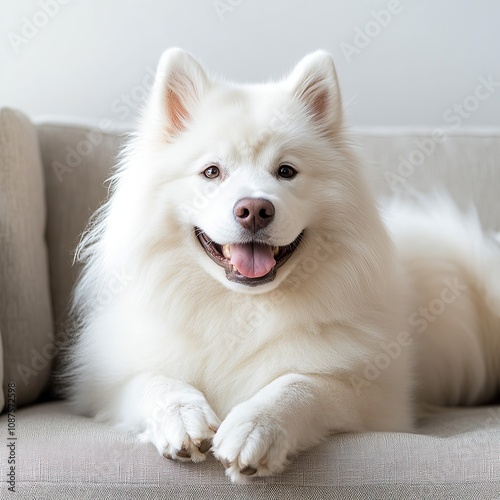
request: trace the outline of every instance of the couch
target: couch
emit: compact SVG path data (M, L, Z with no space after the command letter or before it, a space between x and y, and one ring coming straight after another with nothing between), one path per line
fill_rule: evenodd
M0 393L0 420L2 468L0 498L52 499L153 498L179 499L204 498L304 499L351 498L453 498L500 499L500 406L494 403L476 408L457 408L423 419L415 433L349 433L332 436L327 442L299 456L283 474L276 477L253 479L249 485L234 485L225 477L223 467L211 456L202 464L182 463L162 459L152 445L137 443L133 436L84 417L71 414L64 402L53 398L51 373L58 357L59 341L65 337L68 297L78 271L71 255L88 218L107 195L106 180L125 136L110 122L104 121L93 127L52 121L35 124L18 110L0 110L0 349L0 375L3 379L3 389ZM420 131L371 129L357 132L354 137L360 156L364 157L376 190L382 195L397 193L405 197L444 184L463 208L474 203L486 228L500 232L500 131L476 133L436 129Z

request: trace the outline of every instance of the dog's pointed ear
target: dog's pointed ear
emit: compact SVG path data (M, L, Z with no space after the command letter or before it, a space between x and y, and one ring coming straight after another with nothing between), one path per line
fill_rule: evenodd
M155 77L155 88L153 92L153 104L156 109L160 109L164 122L164 129L168 137L175 135L186 128L194 110L209 87L209 80L203 68L189 53L177 48L167 50L162 54Z
M333 60L329 53L319 50L304 57L295 67L288 79L292 89L292 95L301 102L307 115L320 126L329 131L333 131L341 125L342 119L342 106L340 89Z

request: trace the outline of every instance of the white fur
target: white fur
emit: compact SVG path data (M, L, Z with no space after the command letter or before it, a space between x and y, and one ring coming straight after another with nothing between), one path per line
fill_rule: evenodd
M140 434L164 455L182 459L181 447L197 462L206 456L197 449L203 440L213 438L213 452L227 467L227 474L235 481L243 481L254 468L258 476L281 472L290 456L317 443L333 432L373 430L410 431L418 408L414 400L436 404L477 403L491 397L500 385L500 254L498 245L483 235L476 217L464 217L448 202L437 199L431 209L399 204L387 219L393 233L394 247L343 128L340 93L331 56L319 51L304 58L286 80L264 85L235 85L211 79L191 56L175 48L163 54L154 88L138 133L131 141L115 174L111 198L96 216L79 249L85 266L74 296L74 314L78 333L70 361L70 397L77 411L98 417ZM235 202L244 197L269 198L277 212L266 233L270 245L288 245L304 230L303 241L272 282L254 288L227 281L224 270L209 259L195 236L194 227L200 227L220 244L238 241L241 229L231 213ZM300 173L292 180L279 179L273 174L281 163L292 164ZM444 309L431 321L419 316L419 307L442 308L433 299L447 300ZM199 174L212 162L220 166L223 179L209 180ZM122 288L109 285L117 275L124 276Z

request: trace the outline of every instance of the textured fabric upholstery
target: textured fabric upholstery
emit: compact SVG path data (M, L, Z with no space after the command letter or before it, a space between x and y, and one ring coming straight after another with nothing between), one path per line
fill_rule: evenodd
M38 129L45 175L47 207L47 243L49 251L49 258L51 293L56 327L58 334L64 333L69 295L78 272L78 266L73 265L74 251L91 215L106 197L108 191L105 182L109 177L122 137L104 133L100 131L77 126L41 125Z
M19 410L17 417L18 433L17 453L19 458L17 488L20 498L52 499L143 498L187 499L216 498L222 499L245 498L276 499L383 498L405 499L414 498L450 498L497 499L500 492L500 407L489 407L453 410L423 421L418 434L388 433L341 434L332 437L325 443L299 456L283 474L277 477L253 479L251 485L234 485L225 477L223 466L209 455L206 462L198 464L169 461L160 456L153 446L136 442L132 436L87 418L71 415L62 403L46 403ZM0 421L0 429L5 429L5 415Z
M484 227L490 230L500 231L500 132L480 135L456 132L446 135L437 141L435 133L427 133L377 132L376 129L370 133L358 134L356 138L359 153L364 160L379 191L385 195L399 195L405 197L413 197L420 192L431 192L437 189L446 190L465 209L473 205L477 210Z
M46 387L49 379L52 360L54 356L52 315L49 290L47 255L44 233L46 221L43 172L36 129L25 116L13 110L3 109L0 113L0 326L3 348L3 377L4 389L8 383L16 383L16 402L20 405L34 401Z

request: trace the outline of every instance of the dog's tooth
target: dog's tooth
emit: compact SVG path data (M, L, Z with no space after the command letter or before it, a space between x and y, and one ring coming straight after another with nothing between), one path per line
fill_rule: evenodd
M235 265L232 265L232 270L235 272L237 272L237 269Z
M230 245L228 244L222 246L222 252L224 257L228 259L230 259L231 256Z
M279 246L275 246L273 252L275 257L276 256L277 256L279 252Z

